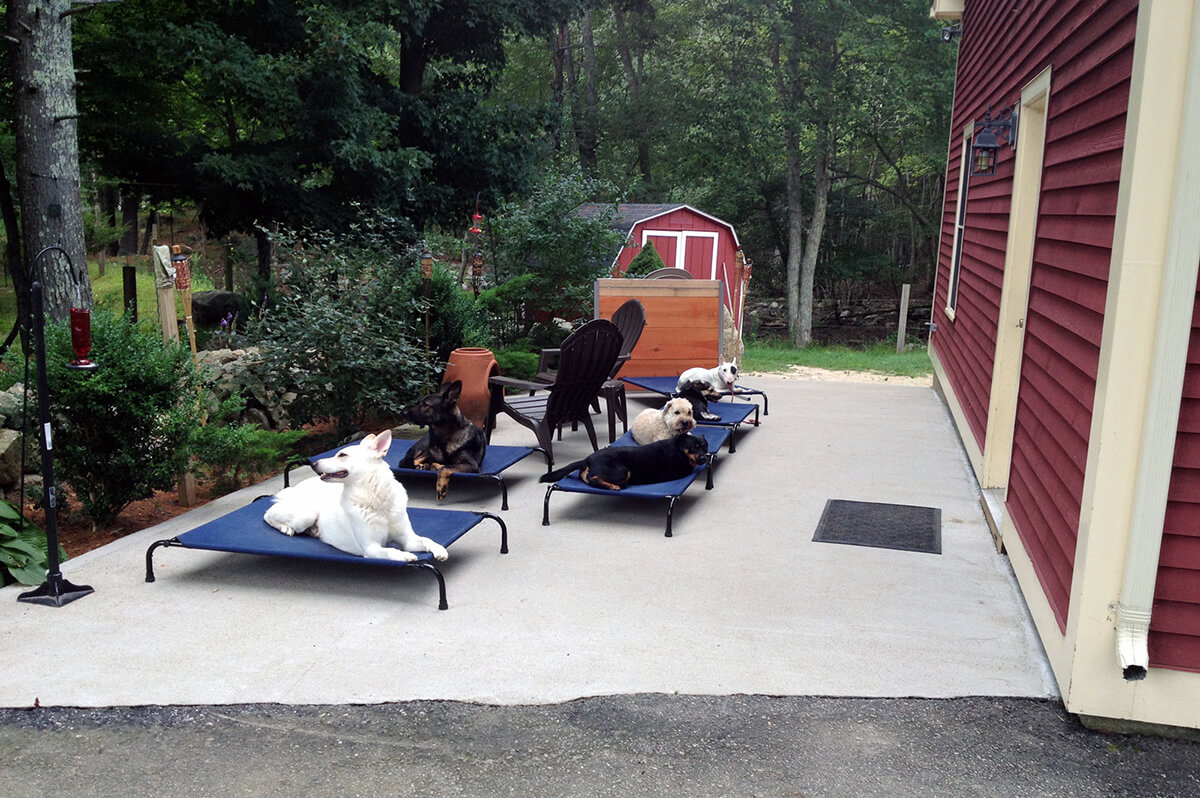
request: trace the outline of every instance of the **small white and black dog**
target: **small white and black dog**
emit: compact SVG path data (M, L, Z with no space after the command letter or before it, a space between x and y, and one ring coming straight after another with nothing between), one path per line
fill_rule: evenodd
M738 374L738 368L735 362L724 362L714 368L693 367L686 370L680 375L677 381L676 392L683 391L685 384L692 381L702 381L708 384L713 390L722 392L733 391Z
M415 534L407 512L407 493L383 458L393 440L389 429L377 435L369 434L356 445L345 447L333 456L316 461L312 466L318 475L274 494L276 501L265 511L264 521L286 535L309 534L334 547L351 554L410 562L417 559L415 552L430 552L436 560L443 561L449 557L445 548L431 539ZM389 542L397 543L401 548L387 546Z
M631 426L631 432L635 441L642 445L675 437L679 433L690 432L696 425L691 402L682 398L671 398L660 409L650 408L644 409L635 417Z
M702 380L690 380L683 383L677 394L679 399L687 402L691 407L693 418L699 421L715 421L720 420L720 416L709 412L708 406L710 401L715 402L720 400L721 393Z

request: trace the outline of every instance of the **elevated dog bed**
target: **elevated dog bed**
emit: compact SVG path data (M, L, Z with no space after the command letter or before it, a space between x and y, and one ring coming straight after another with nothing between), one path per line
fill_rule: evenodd
M620 377L624 381L639 388L667 396L675 396L678 377L649 377L637 376L635 377ZM750 388L740 385L736 385L733 391L720 391L722 396L744 397L757 396L762 397L763 403L762 408L764 416L769 414L767 394L763 390ZM710 405L710 411L717 412ZM756 416L755 424L759 423Z
M439 588L439 609L448 609L445 581L431 554L427 552L416 552L417 560L410 562L357 556L340 550L307 535L286 536L263 521L263 514L273 499L264 497L248 505L172 538L155 541L146 552L146 582L154 582L153 555L158 547L177 547L214 551L362 564L386 567L416 567L429 570L436 576ZM508 553L506 526L499 516L487 513L409 507L408 511L414 530L447 548L486 517L499 524L501 535L500 553Z
M722 402L709 402L708 409L710 414L718 416L715 420L696 419L698 426L716 426L728 428L731 434L729 438L729 449L731 453L736 451L736 431L752 414L754 420L747 422L759 426L759 407L757 403L738 404ZM621 377L626 383L666 396L673 397L677 395L675 391L676 377ZM738 395L749 392L739 388Z
M453 473L450 480L481 479L493 481L500 486L502 500L501 511L509 510L507 486L501 474L506 469L535 452L539 452L547 459L547 472L550 468L549 454L542 447L528 447L488 445L479 473ZM398 477L416 476L430 478L436 477L436 472L422 469L400 468L399 464L416 440L394 439L384 460ZM329 451L306 458L297 458L289 461L284 470L284 487L290 486L290 470L302 466L311 466L313 462L332 456L344 447L338 447Z
M733 431L725 426L696 427L693 433L707 440L709 451L708 460L704 465L698 466L687 476L671 481L626 487L619 491L593 487L579 479L577 470L548 486L544 500L542 526L549 526L549 503L551 495L556 491L624 498L629 497L645 499L668 499L668 504L665 537L673 536L672 530L673 512L676 502L702 472L706 475L706 491L713 488L712 466L718 449L731 437ZM629 432L615 441L609 448L638 445Z

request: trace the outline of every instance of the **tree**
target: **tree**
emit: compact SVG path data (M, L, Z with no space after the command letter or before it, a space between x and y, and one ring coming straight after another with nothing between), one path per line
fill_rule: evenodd
M525 185L532 175L527 165L542 143L529 132L543 130L537 111L487 101L487 91L504 62L506 39L514 32L548 30L573 4L560 0L490 3L449 0L439 3L374 1L277 3L261 0L233 3L205 0L184 4L155 0L125 0L119 9L102 9L89 16L84 54L91 77L87 89L86 141L105 171L154 195L195 200L209 233L252 232L259 238L260 275L267 278L272 227L349 229L365 211L411 221L409 239L429 221L466 213L480 194L495 200ZM121 116L101 113L112 106L125 110ZM124 124L132 114L140 125Z
M942 44L923 0L895 2L827 0L699 0L653 4L642 0L594 7L590 24L596 42L599 138L595 174L619 181L629 175L644 179L637 200L687 202L734 224L747 254L755 261L754 293L791 296L792 336L810 337L815 304L841 278L852 275L859 284L885 285L899 279L920 284L922 275L932 274L935 242L925 231L938 214L954 60L953 48ZM509 73L505 91L528 79L531 62L517 43L509 51L522 54L523 74ZM580 107L583 81L565 82L564 106ZM628 62L645 103L641 109L632 108ZM581 18L567 25L575 41L583 41L584 24ZM579 141L556 150L561 160L586 147ZM565 133L580 139L585 130L576 117Z
M15 175L18 191L23 255L14 248L13 202L1 203L9 238L9 268L17 296L20 318L28 318L29 285L34 278L43 281L46 314L52 319L65 320L72 305L91 306L92 297L86 262L78 151L75 79L72 51L72 21L70 0L44 0L40 2L8 3L6 16L14 107L13 116L16 144ZM27 274L24 267L48 247L61 248L39 259L34 274ZM0 190L9 192L7 179Z

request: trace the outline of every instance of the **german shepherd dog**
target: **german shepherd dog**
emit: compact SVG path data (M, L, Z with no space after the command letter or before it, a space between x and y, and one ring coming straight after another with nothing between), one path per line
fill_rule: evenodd
M707 460L708 446L704 438L685 432L668 439L640 446L615 446L599 450L578 461L541 476L540 481L544 483L554 482L580 468L579 479L592 486L616 491L628 486L670 481L686 476Z
M479 473L487 449L487 441L483 431L463 415L457 404L462 392L462 384L459 379L442 385L439 389L403 411L403 416L412 423L428 427L428 432L409 449L399 463L399 467L404 468L437 471L436 496L439 501L445 500L451 473Z

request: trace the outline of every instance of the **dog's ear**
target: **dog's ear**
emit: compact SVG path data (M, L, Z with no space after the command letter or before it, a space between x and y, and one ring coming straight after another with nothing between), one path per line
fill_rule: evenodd
M390 428L378 434L370 434L363 438L360 444L371 449L381 457L385 455L389 449L392 439L392 434Z
M457 401L461 395L462 389L462 380L456 380L442 385L439 390L443 397L450 401Z

